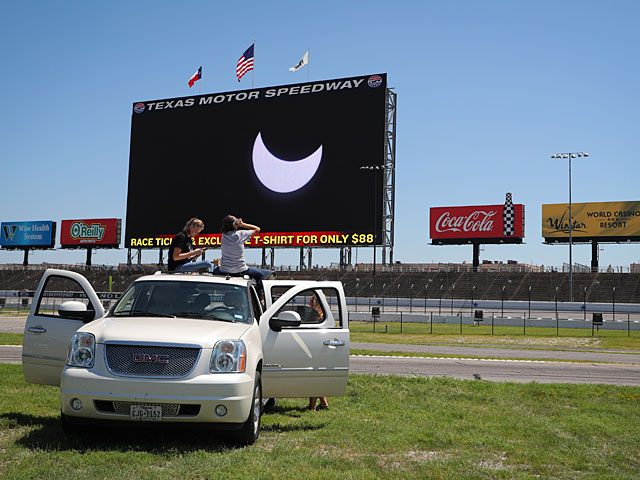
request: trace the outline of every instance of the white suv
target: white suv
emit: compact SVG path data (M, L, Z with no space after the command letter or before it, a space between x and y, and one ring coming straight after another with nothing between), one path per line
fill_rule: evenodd
M66 432L79 430L84 423L106 421L203 423L234 431L234 438L244 444L252 444L259 436L262 397L343 396L346 390L349 365L349 334L346 304L341 282L289 281L264 281L265 306L259 300L252 280L204 274L159 274L142 277L133 283L106 315L99 297L85 278L77 273L52 269L46 271L37 290L25 328L22 364L26 381L61 386L61 418Z

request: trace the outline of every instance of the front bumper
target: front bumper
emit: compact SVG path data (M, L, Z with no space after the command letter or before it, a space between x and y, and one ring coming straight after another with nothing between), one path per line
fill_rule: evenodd
M90 369L67 367L63 372L61 382L61 412L71 420L85 419L111 421L123 421L133 420L129 413L131 405L149 404L162 406L162 423L197 423L242 424L248 417L252 403L255 376L245 373L201 373L193 372L188 377L177 379L117 377L109 373ZM216 407L221 405L226 408L226 414L222 416L216 414ZM79 409L73 409L72 404L76 398L83 406Z

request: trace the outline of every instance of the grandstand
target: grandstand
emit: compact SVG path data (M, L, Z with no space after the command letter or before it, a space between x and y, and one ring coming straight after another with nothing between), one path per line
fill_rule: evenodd
M380 267L376 273L376 287L373 291L373 271L345 270L334 268L316 268L309 270L282 269L275 272L276 278L327 280L337 280L343 283L347 296L396 298L465 299L487 300L552 301L564 302L569 301L569 288L568 273L515 271L510 270L494 272L446 271L415 271L411 269L394 269L390 267ZM154 264L107 266L49 265L0 265L0 290L35 290L45 269L49 267L76 271L88 278L96 291L109 292L110 278L112 292L122 292L135 278L152 273L162 268ZM601 273L574 273L574 301L593 303L640 303L640 273Z

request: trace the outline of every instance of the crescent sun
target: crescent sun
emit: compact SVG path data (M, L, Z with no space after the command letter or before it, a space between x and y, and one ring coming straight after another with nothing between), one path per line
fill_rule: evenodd
M298 190L308 183L314 176L318 168L322 158L322 144L317 150L307 157L299 160L291 161L283 160L273 155L266 147L263 142L260 131L258 132L253 148L252 160L254 170L258 178L263 185L270 190L280 193L289 193Z

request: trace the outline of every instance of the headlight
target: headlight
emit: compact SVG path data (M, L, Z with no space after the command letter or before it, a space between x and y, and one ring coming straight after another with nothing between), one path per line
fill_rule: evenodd
M246 352L244 342L240 340L222 340L217 342L213 350L210 365L210 372L236 373L245 371Z
M69 366L88 368L93 367L95 355L95 336L89 333L75 333L71 341L68 351L66 364Z

